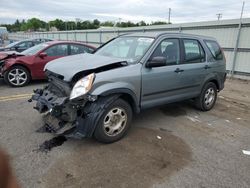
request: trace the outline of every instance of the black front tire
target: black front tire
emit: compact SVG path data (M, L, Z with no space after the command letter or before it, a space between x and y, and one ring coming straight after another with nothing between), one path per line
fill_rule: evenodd
M196 108L197 108L202 111L207 111L211 110L214 106L216 102L217 98L217 89L216 85L212 82L209 82L205 84L200 95L200 96L195 99L195 104Z
M9 69L9 70L4 73L4 82L13 87L22 87L26 85L30 82L31 78L31 76L29 72L25 67L21 66L14 66ZM19 80L13 78L16 77L13 75L16 75L19 74ZM15 80L12 80L13 79Z
M133 114L131 106L125 101L121 99L118 98L117 100L112 103L106 108L98 121L94 134L94 137L97 141L105 143L112 143L117 141L124 137L128 131L131 123ZM109 129L108 131L106 126L105 128L105 120L109 118L108 114L112 112L113 115L113 109L114 111L117 109L122 109L121 114L123 114L122 116L126 117L126 122L122 122L124 123L122 128L117 134L111 135L109 135ZM114 126L115 128L115 124L114 122Z

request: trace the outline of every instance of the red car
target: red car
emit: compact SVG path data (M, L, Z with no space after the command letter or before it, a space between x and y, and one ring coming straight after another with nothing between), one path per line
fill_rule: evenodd
M12 86L19 87L26 85L33 79L45 79L45 75L43 70L45 65L50 61L61 57L83 53L91 53L96 49L93 47L79 42L61 41L52 41L50 42L42 43L26 50L21 53L13 52L4 52L0 54L0 74L4 79L6 83Z

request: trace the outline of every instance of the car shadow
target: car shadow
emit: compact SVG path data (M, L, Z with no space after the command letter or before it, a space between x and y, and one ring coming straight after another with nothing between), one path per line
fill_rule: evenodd
M157 183L166 181L172 174L177 172L186 166L190 162L192 161L192 153L190 147L180 138L169 132L144 128L134 127L132 131L130 131L129 135L118 142L110 144L102 144L89 139L81 140L70 140L66 143L66 147L70 147L72 151L67 155L61 158L54 163L42 178L40 181L42 186L47 187L65 187L73 185L76 187L81 187L81 185L86 185L86 187L107 187L111 188L122 187L150 187ZM57 179L53 178L56 173Z

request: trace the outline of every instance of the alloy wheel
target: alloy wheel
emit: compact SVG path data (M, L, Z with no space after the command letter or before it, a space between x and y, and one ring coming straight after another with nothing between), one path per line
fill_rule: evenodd
M16 86L20 86L26 83L26 82L28 78L27 74L24 70L17 68L15 68L11 70L8 74L8 79L11 84Z

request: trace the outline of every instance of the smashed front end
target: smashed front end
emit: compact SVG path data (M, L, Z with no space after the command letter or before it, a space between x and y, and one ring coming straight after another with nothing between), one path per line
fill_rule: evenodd
M6 66L8 62L8 60L12 58L16 58L20 56L25 56L22 54L14 51L10 51L8 52L0 52L0 78L3 77L4 72L6 71Z
M114 69L123 67L128 65L124 60L115 58L84 53L84 54L75 55L57 59L50 62L45 66L45 73L50 83L42 89L36 89L30 101L35 101L36 103L34 108L39 112L43 114L44 120L44 126L38 130L42 130L51 132L68 137L78 138L91 137L100 118L107 106L113 102L120 94L116 94L111 96L106 96L102 93L94 92L99 85L97 77L99 73Z
M48 71L46 71L47 76L49 79L49 84L42 89L35 90L30 101L36 101L35 109L39 112L43 114L44 124L44 130L55 133L60 135L64 135L69 137L80 138L92 136L91 135L93 131L91 127L85 121L96 116L94 111L89 109L87 103L90 103L96 100L98 98L96 96L86 95L72 99L72 84L64 81L62 76Z
M4 60L0 60L0 78L3 77L3 73L5 62Z

